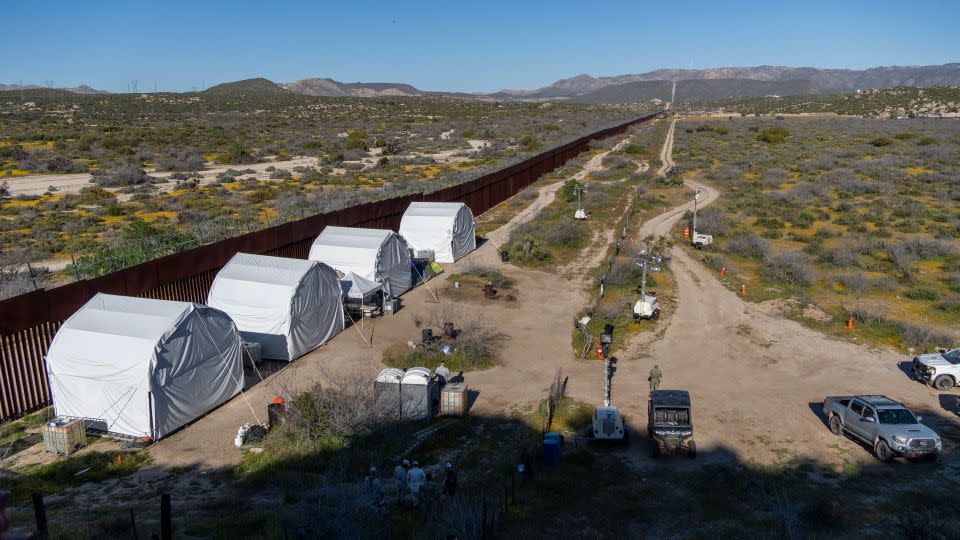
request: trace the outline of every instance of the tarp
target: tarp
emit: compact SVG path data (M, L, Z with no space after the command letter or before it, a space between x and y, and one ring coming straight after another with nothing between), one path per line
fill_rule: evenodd
M46 358L55 415L93 419L92 427L115 433L137 437L149 436L157 440L193 420L239 393L243 385L241 338L233 322L224 312L199 304L100 294L95 296L64 322L53 339Z
M351 272L340 278L340 284L343 295L347 298L361 300L373 295L378 291L383 289L383 284L366 279Z
M476 248L476 241L473 215L469 207L462 203L422 202L414 202L409 205L402 218L399 231L411 247L418 250L434 250L436 262L448 263L455 262Z
M237 253L218 273L211 286L207 301L208 305L223 311L233 319L245 340L261 343L261 357L291 361L325 343L344 328L344 316L340 298L341 291L336 272L327 265L313 261L241 253Z
M409 249L406 240L394 232L389 230L327 226L316 239L310 249L309 259L325 263L343 274L354 273L365 279L382 283L388 295L399 296L412 287L410 269L411 265Z

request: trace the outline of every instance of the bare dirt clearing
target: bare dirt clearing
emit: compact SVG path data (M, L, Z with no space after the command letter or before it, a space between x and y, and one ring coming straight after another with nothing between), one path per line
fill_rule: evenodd
M82 188L95 185L92 181L92 173L79 173L77 174L34 174L10 177L6 178L12 196L39 196L54 188L60 193L78 193ZM263 180L269 179L272 169L293 171L297 167L317 167L322 165L317 157L299 156L289 160L241 165L211 166L197 173L201 176L199 183L204 186L215 182L217 175L225 172L230 169L242 170L252 169L254 173L247 175ZM469 147L432 153L414 152L402 157L429 157L442 164L452 164L461 163L470 159L463 154L482 149L489 141L471 139L467 141ZM162 192L168 192L176 188L177 182L169 177L176 173L147 170L147 174L164 181L155 185ZM359 164L366 168L374 167L383 148L372 148L369 156L353 162L345 161L346 164L352 163ZM118 199L122 201L130 200L132 194L119 193L119 188L109 188L118 194ZM344 169L334 169L334 172L344 173Z

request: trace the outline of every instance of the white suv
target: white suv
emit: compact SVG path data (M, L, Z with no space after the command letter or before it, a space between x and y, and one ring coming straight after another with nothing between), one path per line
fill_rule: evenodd
M960 348L932 354L922 354L914 357L912 364L912 370L916 379L932 386L941 391L946 391L958 385L960 378Z

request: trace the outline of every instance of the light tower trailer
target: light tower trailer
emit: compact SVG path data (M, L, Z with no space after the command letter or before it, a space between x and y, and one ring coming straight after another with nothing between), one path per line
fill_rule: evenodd
M597 344L597 358L603 362L603 404L596 408L592 418L591 432L594 439L614 441L625 441L627 436L622 417L618 408L611 402L611 381L615 367L616 359L609 356L609 348L613 338L614 325L606 324L604 330L599 339L589 334L586 328L589 318L585 318L577 323L586 338Z
M649 259L646 258L646 250L641 250L637 264L642 267L642 274L640 290L640 297L633 307L634 318L635 322L641 319L654 320L659 319L660 313L660 305L655 293L646 294L646 279L647 278L648 264L655 273L660 271L659 265L662 260L660 256L654 256Z
M706 245L712 244L713 240L712 235L697 233L697 209L699 198L701 194L701 188L696 188L694 195L694 202L693 223L691 241L695 248L700 249Z
M582 198L583 186L577 185L575 189L577 196L577 209L574 216L575 220L585 220L588 216L584 209L582 205Z

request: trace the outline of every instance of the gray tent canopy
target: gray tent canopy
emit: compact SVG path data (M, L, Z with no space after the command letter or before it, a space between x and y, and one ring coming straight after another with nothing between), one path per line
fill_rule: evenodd
M101 294L95 296L64 322L53 339L46 358L55 415L88 419L91 427L116 434L159 439L235 396L243 388L243 371L241 355L241 338L232 320L222 311L198 304Z
M353 273L367 280L382 283L387 294L394 297L399 296L412 287L411 264L409 248L405 239L391 230L327 226L315 240L310 249L309 259L325 263L343 274Z
M336 272L327 265L313 261L242 253L237 253L218 273L211 287L207 301L210 306L224 311L234 320L244 339L261 344L262 357L291 361L325 343L344 328L344 316L340 297L341 291Z

